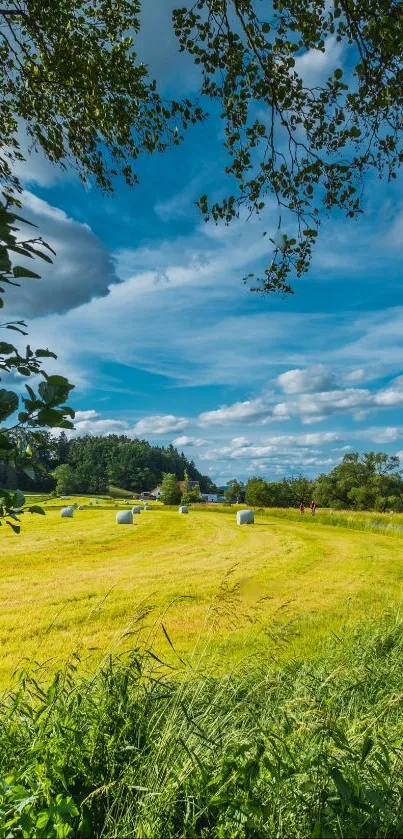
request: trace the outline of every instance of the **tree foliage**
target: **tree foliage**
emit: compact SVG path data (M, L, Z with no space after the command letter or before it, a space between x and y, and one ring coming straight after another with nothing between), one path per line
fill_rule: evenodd
M0 172L8 182L12 179L12 160L22 158L18 137L19 122L23 122L30 140L34 146L42 148L48 160L64 168L74 165L83 181L92 177L105 192L113 189L113 177L120 173L130 186L139 180L133 166L141 153L163 152L170 144L178 144L187 125L202 118L202 111L188 102L171 102L161 97L144 64L138 60L133 47L139 28L140 0L51 0L8 0L0 5L0 62L2 69L0 80L0 134L2 151Z
M154 446L146 441L138 439L132 440L122 435L90 436L68 439L63 431L58 438L52 436L46 431L27 432L26 439L35 456L35 474L29 477L20 470L8 474L0 469L0 485L11 488L22 485L27 492L56 490L58 494L83 493L100 494L107 493L110 486L117 486L132 492L152 491L162 480L165 473L175 474L177 480L183 480L186 472L190 481L198 481L201 490L207 492L214 488L210 478L202 475L191 461L173 447Z
M74 410L65 403L73 387L64 376L48 375L42 367L43 359L57 357L47 349L32 350L28 344L23 351L9 341L1 340L0 345L0 384L5 377L13 384L0 388L0 467L7 472L11 469L14 473L18 470L30 478L35 477L35 448L27 443L26 429L49 427L73 428ZM40 257L51 263L47 252L49 248L39 239L20 241L17 231L18 222L24 222L9 205L0 203L0 310L3 306L4 287L8 285L18 285L21 278L36 281L40 276L30 269L12 263L12 257L23 257L27 260ZM19 529L18 511L24 505L19 495L1 490L0 486L0 526L3 518L17 533ZM11 322L0 322L0 329L19 333L26 337L26 326L23 321ZM22 382L31 377L42 379L35 389L28 383L21 390ZM35 444L35 435L31 438Z
M268 207L277 206L277 237L272 239L272 259L256 287L266 291L291 291L290 280L305 273L308 269L323 213L339 208L348 218L355 218L362 210L363 180L371 172L393 180L403 159L402 83L403 79L403 12L400 0L307 0L273 0L200 0L174 12L174 24L181 50L188 52L202 69L202 93L219 105L224 126L225 147L229 160L225 170L234 184L234 191L212 202L203 194L198 204L206 219L232 221L239 213L260 214ZM333 44L340 44L347 69L340 66L333 67L325 79L306 80L299 59L312 49L324 52Z
M380 511L390 510L399 511L403 510L403 483L398 457L382 453L369 452L361 456L357 453L350 453L345 455L341 463L327 475L319 475L315 485L315 499L320 506L329 506L335 508L353 508L361 510L372 509Z
M181 499L181 492L177 477L174 473L165 473L162 482L162 489L161 500L166 505L174 505L179 503Z
M267 482L262 478L251 478L247 485L246 494L246 502L254 506L281 507L294 507L301 503L307 504L313 499L319 507L330 507L336 509L376 510L382 512L388 510L403 511L403 481L398 457L379 452L369 452L362 455L355 453L346 454L340 463L328 474L320 474L316 480L311 480L302 475L286 477L276 482Z

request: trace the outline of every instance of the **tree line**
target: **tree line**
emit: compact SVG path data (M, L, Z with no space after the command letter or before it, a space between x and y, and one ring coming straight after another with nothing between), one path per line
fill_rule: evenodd
M111 485L135 492L150 491L160 484L165 473L172 473L179 481L188 476L189 480L198 481L202 492L214 491L214 485L209 477L202 475L191 460L173 446L154 446L144 440L130 439L123 435L87 436L69 439L64 431L57 437L45 431L28 434L27 442L35 455L35 468L33 477L29 477L21 471L0 464L0 486L11 489L21 487L30 492L48 492L55 491L59 494L82 493L105 494Z
M226 493L228 500L235 501L235 494L251 506L272 507L290 507L308 503L312 500L320 507L328 507L339 509L373 510L383 512L387 510L403 511L403 482L399 458L385 453L371 451L361 455L356 452L347 453L340 462L329 474L320 474L314 481L302 475L286 477L280 481L268 482L260 477L252 477L244 488L235 480Z

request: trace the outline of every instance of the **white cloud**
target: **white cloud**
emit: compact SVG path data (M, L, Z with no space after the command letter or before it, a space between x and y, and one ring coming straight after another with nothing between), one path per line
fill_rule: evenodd
M215 424L223 424L235 422L253 422L263 418L268 412L268 408L262 398L238 402L228 406L223 406L218 409L201 413L198 418L200 426L207 426Z
M385 444L394 442L399 439L403 439L403 428L393 427L372 427L357 431L351 433L351 438L359 440L366 440L378 444Z
M162 435L181 430L185 428L189 425L189 419L182 417L177 417L173 415L151 415L143 418L136 423L132 430L133 433L140 436Z
M199 447L207 445L207 441L201 438L194 437L183 435L174 439L172 442L174 446L179 447L185 446L186 447Z
M330 390L335 385L335 375L329 368L323 365L317 365L308 369L300 369L298 368L284 372L277 377L276 382L283 392L288 394L301 393L313 393Z
M300 417L303 423L321 422L325 417L333 414L351 412L371 404L372 398L369 390L351 389L328 391L312 394L301 394L297 399L279 403L273 407L273 417L280 420L294 416Z

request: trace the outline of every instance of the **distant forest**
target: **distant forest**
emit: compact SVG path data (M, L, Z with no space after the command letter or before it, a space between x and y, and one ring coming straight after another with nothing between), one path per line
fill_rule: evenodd
M210 479L199 472L193 462L171 445L167 447L154 446L143 440L132 440L124 436L115 435L101 436L87 436L69 439L64 431L57 437L42 431L29 434L24 442L29 443L41 468L35 470L35 476L31 479L24 474L0 464L0 487L12 489L19 488L29 492L50 492L56 489L63 494L78 493L105 494L111 485L135 492L150 491L160 484L164 473L174 473L179 480L183 480L186 472L190 480L198 481L202 492L215 491L215 486Z
M28 492L51 492L56 490L60 494L86 493L95 494L108 494L110 486L117 487L136 493L153 490L162 480L165 473L173 474L180 480L185 479L185 473L190 480L199 481L201 493L216 492L217 488L210 478L200 473L194 463L172 445L165 447L152 445L146 441L117 435L99 436L87 436L69 439L64 431L57 438L44 431L29 433L24 443L29 442L39 466L32 479L9 467L0 465L0 487L7 489L22 489ZM234 479L229 481L225 495L228 502L243 502L256 507L296 507L302 502L307 505L313 499L318 507L403 512L403 481L399 458L380 452L369 452L362 454L352 452L345 455L340 463L328 474L321 474L314 480L298 474L275 481L267 481L262 477L252 477L246 484Z

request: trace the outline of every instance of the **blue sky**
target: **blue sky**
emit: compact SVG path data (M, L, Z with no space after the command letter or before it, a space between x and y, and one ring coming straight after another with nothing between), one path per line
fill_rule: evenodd
M119 182L114 197L103 197L96 188L83 189L73 172L63 173L48 165L41 155L31 156L20 171L26 189L25 208L57 253L57 259L38 282L8 296L8 312L27 318L32 346L48 345L59 354L54 367L77 385L71 402L77 411L76 433L124 433L164 444L173 442L218 482L260 474L271 479L300 470L311 475L330 470L347 451L376 449L403 454L403 378L402 374L403 312L401 293L403 223L402 180L390 186L375 180L367 182L364 217L351 223L336 215L325 221L309 276L295 284L295 296L283 298L253 294L242 282L242 276L267 264L268 245L261 232L276 229L276 214L269 204L261 221L241 219L228 228L205 225L194 203L201 192L216 194L224 187L219 119L215 117L188 133L184 145L163 156L144 159L139 163L140 186L132 192ZM192 94L198 75L186 59L177 55L173 39L167 36L171 0L151 0L145 4L141 54L169 92ZM329 42L326 54L306 54L302 65L306 78L315 78L346 60L339 46Z

